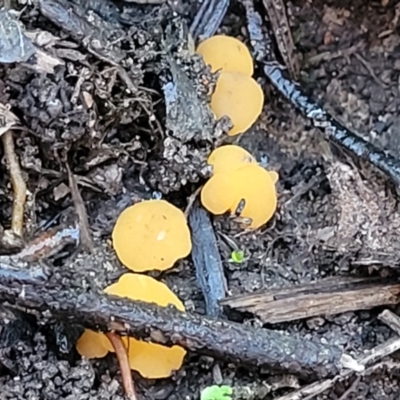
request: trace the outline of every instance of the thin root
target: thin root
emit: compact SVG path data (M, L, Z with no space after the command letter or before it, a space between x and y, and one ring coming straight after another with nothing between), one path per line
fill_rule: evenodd
M125 393L129 400L138 400L135 389L129 364L128 358L127 351L123 342L120 335L116 333L112 332L108 332L106 335L111 343L114 349L119 363L121 374L122 383L124 388Z
M196 190L193 194L192 193L188 199L188 203L184 213L187 219L188 217L190 212L193 206L193 205L202 189L202 186L196 189Z
M24 214L24 210L26 199L26 193L27 189L22 173L17 155L16 156L13 136L13 132L9 130L2 135L2 139L6 158L10 175L10 179L12 184L14 197L12 214L11 227L13 233L22 238L23 236Z

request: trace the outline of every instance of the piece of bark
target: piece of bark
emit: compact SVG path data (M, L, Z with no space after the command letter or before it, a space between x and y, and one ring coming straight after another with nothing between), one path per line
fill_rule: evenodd
M33 69L39 73L43 73L54 74L55 68L61 65L65 65L65 62L59 58L54 56L43 50L39 48L36 48L35 59L33 63L27 64L23 64Z
M107 36L107 32L101 31L100 28L90 23L81 16L77 14L73 8L68 8L68 3L63 0L38 0L39 8L43 16L47 18L65 32L69 34L75 41L79 42L89 50L99 54L103 57L115 63L119 63L126 55L124 51L114 44L109 43Z
M19 258L24 261L33 262L38 262L54 256L61 252L67 245L78 245L80 240L80 231L78 226L69 226L53 228L41 233L27 242L22 250L15 255L16 258Z
M192 208L189 215L189 221L192 233L192 259L196 269L196 274L197 282L203 294L206 305L206 312L209 317L219 317L222 310L219 301L224 300L227 289L227 284L223 269L222 262L212 224L207 212L196 202Z
M235 296L222 300L221 304L228 307L257 315L264 323L278 323L325 315L332 315L359 310L367 310L378 306L398 304L400 300L400 283L396 282L392 283L381 279L374 279L330 278L311 283L282 289L264 290L254 293Z
M8 229L9 230L5 230L0 224L0 255L8 255L12 254L17 253L23 248L25 244L23 239L15 234L12 230Z
M60 320L72 324L82 325L86 328L106 332L110 330L142 339L148 339L167 346L179 345L191 351L210 356L224 359L254 367L266 367L272 372L294 373L303 378L312 379L335 375L344 367L357 368L353 360L338 347L311 341L267 329L258 329L231 322L183 313L171 307L165 308L152 304L132 301L89 291L66 289L55 276L43 280L43 274L30 272L29 264L24 264L23 270L12 268L0 260L0 301L28 310L39 312L43 318Z

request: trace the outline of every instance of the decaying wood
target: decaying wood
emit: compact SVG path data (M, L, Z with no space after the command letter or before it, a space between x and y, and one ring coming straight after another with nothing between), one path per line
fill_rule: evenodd
M38 73L54 74L55 68L61 65L65 65L65 62L59 58L52 55L45 51L41 49L37 48L36 53L35 62L28 64L24 64L33 69Z
M274 400L308 400L315 399L320 394L333 387L337 382L345 380L353 376L356 372L348 370L343 373L334 377L335 378L321 380L305 386L300 389L286 395L280 397ZM379 361L399 350L400 350L400 338L393 338L384 343L373 348L368 354L357 359L358 364L366 366L372 365L371 367L362 372L358 372L361 375L367 374L370 368L375 369L375 364Z
M378 306L398 304L400 300L400 282L389 283L383 279L349 278L330 278L311 283L288 288L269 290L263 290L256 293L246 294L227 298L221 301L222 305L245 312L250 312L259 317L264 323L278 323L323 315L333 315L351 311L371 309Z
M203 294L205 300L207 316L216 317L220 316L221 310L220 301L225 298L227 288L227 284L223 269L222 262L212 224L207 212L201 207L199 203L195 203L193 206L189 215L189 221L192 233L192 259L196 269L196 274L197 282Z
M183 313L171 307L167 308L159 307L153 304L132 301L89 291L66 289L61 283L57 275L43 279L46 274L37 270L37 264L34 274L26 262L23 269L13 267L12 263L3 263L0 258L0 301L7 302L11 305L42 313L41 317L60 320L65 323L82 325L86 328L105 332L110 331L149 340L169 346L180 345L188 350L213 357L221 358L253 367L266 367L272 372L294 373L299 376L312 379L333 376L345 368L359 369L359 365L339 348L266 329L259 329L232 322Z

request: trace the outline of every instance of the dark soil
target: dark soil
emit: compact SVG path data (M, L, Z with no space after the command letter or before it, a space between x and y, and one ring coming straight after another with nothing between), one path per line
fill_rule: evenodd
M39 73L27 64L0 65L0 97L21 121L21 128L15 130L16 147L29 189L26 229L28 238L54 227L61 228L76 223L76 208L69 189L67 163L75 176L88 216L95 247L94 257L70 243L51 262L61 275L68 269L75 272L68 284L104 287L125 271L116 258L110 245L110 233L118 213L134 201L161 195L184 210L189 197L207 176L205 161L210 149L221 140L221 130L200 105L201 115L192 116L190 130L203 137L166 137L167 123L186 124L188 120L168 119L162 86L174 71L167 59L160 57L161 31L169 32L171 43L186 69L189 83L182 90L197 92L204 103L211 88L200 78L208 75L200 61L185 57L186 42L179 16L168 7L125 3L125 11L138 21L127 35L127 28L115 25L110 9L102 16L109 29L104 40L113 43L123 37L123 66L133 76L134 92L127 89L116 68L46 19L36 6L28 5L20 17L32 39L36 31L35 43L61 62L52 73ZM250 234L239 234L228 217L213 219L230 294L236 294L300 283L336 275L393 276L398 262L400 216L396 196L390 184L368 165L356 162L330 146L268 83L259 67L255 74L265 89L266 99L263 115L250 131L234 140L279 173L279 211L267 227ZM304 89L345 125L394 155L400 157L400 107L399 84L400 61L399 8L394 1L345 1L299 0L287 4L292 31L301 65L300 81ZM84 361L76 354L74 343L82 329L55 323L43 325L32 316L3 307L0 318L0 399L123 399L118 366L113 354L102 360ZM248 371L239 366L191 354L173 378L159 381L145 380L134 374L140 397L152 399L199 399L200 390L211 384L229 384L249 398L273 399L303 385L295 376L271 376L268 371ZM395 335L377 319L380 309L291 322L268 327L340 346L355 357ZM160 277L184 301L187 311L205 314L205 306L190 257ZM400 395L399 372L382 368L360 379L346 399L398 399ZM5 163L0 165L0 228L9 229L13 195ZM230 8L220 30L247 40L246 23L241 6L235 3ZM353 383L352 379L337 384L317 399L339 399ZM176 9L189 23L198 7L193 1L183 1ZM245 262L239 265L229 262L233 244L245 252ZM262 323L254 318L235 315L243 323L258 326ZM92 257L102 258L104 271L94 271ZM375 260L374 268L361 266L353 261Z

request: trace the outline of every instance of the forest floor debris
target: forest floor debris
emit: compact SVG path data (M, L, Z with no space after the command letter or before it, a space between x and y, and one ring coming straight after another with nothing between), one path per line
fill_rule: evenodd
M253 1L156 2L152 1L116 2L48 0L22 1L7 1L17 12L1 12L0 21L13 40L0 40L0 48L10 47L9 60L0 59L0 134L0 241L1 261L0 282L16 282L30 279L40 286L48 277L48 272L72 289L100 291L124 272L108 241L119 212L135 202L162 196L190 214L198 190L210 174L205 162L210 150L224 141L244 146L261 164L279 172L279 209L272 222L260 231L240 233L231 218L211 218L225 281L216 297L243 298L257 291L273 293L330 279L386 282L394 290L398 279L400 217L396 189L399 173L395 160L400 154L400 121L397 71L399 58L398 7L390 2L374 3L358 0L345 8L337 2L295 0L287 4L284 13L279 0ZM244 370L211 354L189 353L183 368L170 379L150 381L133 374L137 397L163 399L198 398L202 389L215 383L229 385L240 398L303 399L395 399L399 398L398 361L390 356L400 349L396 309L397 291L389 300L376 299L366 307L344 306L334 316L321 310L300 321L281 319L268 328L276 335L294 336L350 355L366 368L310 383L294 370L273 376L267 367ZM0 314L0 382L4 399L49 398L122 400L124 382L126 392L133 392L129 381L121 382L116 357L88 361L79 359L73 346L82 328L59 321L45 321L19 309L2 306ZM263 86L266 100L262 116L246 134L226 140L227 120L216 124L205 105L216 79L193 54L194 41L217 33L238 37L254 50L257 82ZM187 258L159 277L184 301L186 310L201 321L209 311L191 259ZM269 319L227 309L217 311L255 333ZM277 54L291 74L299 77L299 86L285 87L286 97L270 83L293 83L273 62ZM326 145L332 137L332 126L347 149L370 162L347 156L342 146ZM390 177L395 184L371 167L371 162ZM233 262L232 251L241 252L240 262ZM292 100L307 118L299 115L287 99ZM326 135L320 135L321 122L316 116L324 119ZM271 27L280 30L278 36L266 30ZM79 244L85 244L93 253L86 253ZM379 314L390 303L394 307Z

